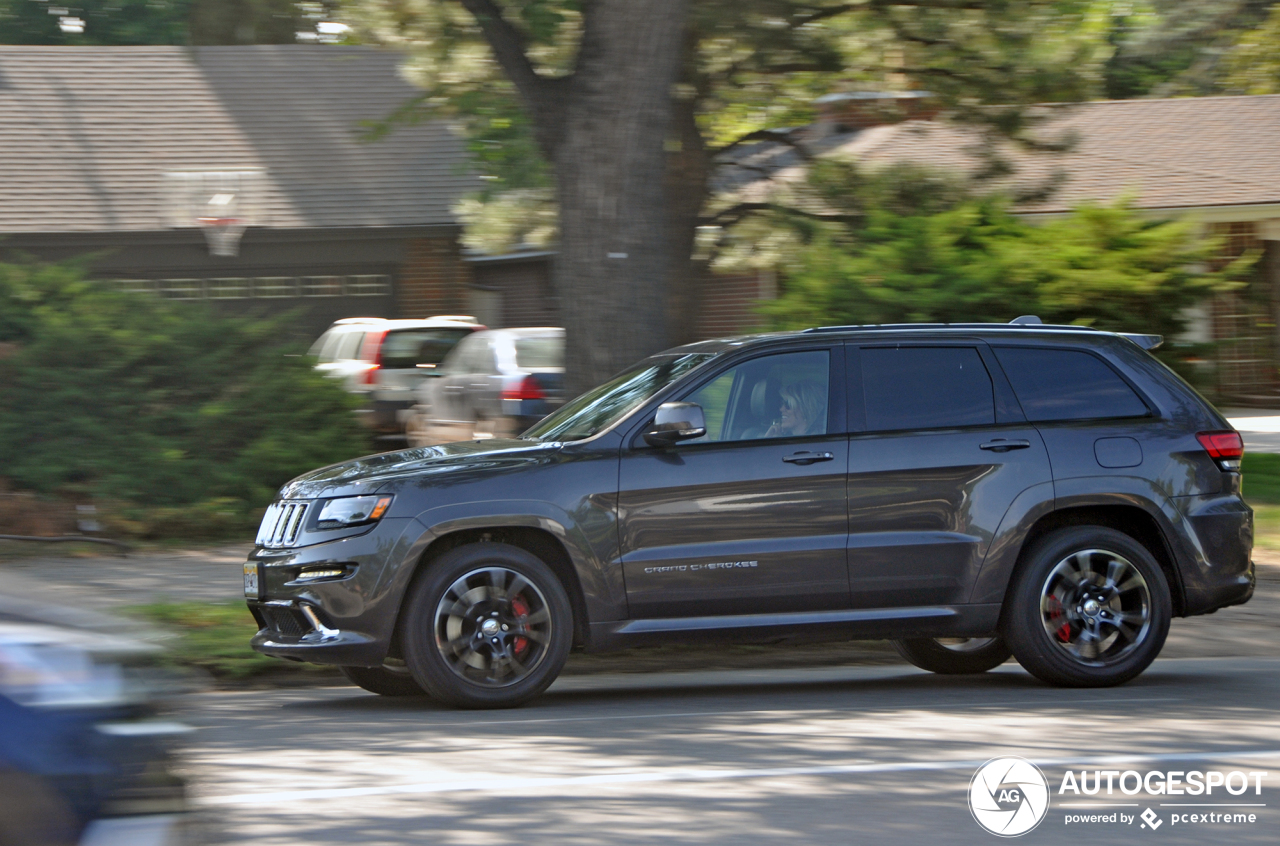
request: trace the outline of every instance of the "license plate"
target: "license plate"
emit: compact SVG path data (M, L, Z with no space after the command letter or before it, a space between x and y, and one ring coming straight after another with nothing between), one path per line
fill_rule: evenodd
M246 561L243 568L244 580L244 593L246 597L258 598L260 593L258 564Z

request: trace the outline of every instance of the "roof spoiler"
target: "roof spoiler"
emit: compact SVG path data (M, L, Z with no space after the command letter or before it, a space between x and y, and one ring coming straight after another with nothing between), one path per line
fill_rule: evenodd
M1118 333L1123 337L1131 341L1143 349L1148 351L1153 350L1161 346L1164 340L1163 335L1127 333Z
M1148 351L1158 348L1163 342L1163 336L1151 334L1123 333L1117 333L1131 341L1143 349ZM1022 315L1010 321L1010 325L1040 326L1044 324L1038 316L1032 315Z

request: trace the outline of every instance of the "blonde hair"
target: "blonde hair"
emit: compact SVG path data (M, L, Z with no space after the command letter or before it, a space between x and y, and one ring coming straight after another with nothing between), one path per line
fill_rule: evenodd
M790 401L804 424L804 431L792 433L794 434L817 434L825 431L827 403L826 388L815 380L806 380L782 387L780 392L783 398Z

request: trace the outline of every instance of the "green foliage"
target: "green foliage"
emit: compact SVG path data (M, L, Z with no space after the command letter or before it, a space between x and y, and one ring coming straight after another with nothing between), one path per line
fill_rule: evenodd
M121 513L121 519L138 521L154 509L205 504L211 514L233 515L223 522L240 526L252 508L264 506L283 482L304 471L367 452L368 442L350 413L354 400L335 383L316 374L300 349L285 341L284 319L224 318L207 307L115 292L81 280L72 267L43 265L0 265L0 340L17 343L17 350L0 361L0 467L16 485L47 494L66 494L134 504L144 515Z
M285 661L260 654L251 649L248 642L259 629L243 602L232 601L221 603L184 602L180 603L161 602L132 607L131 613L171 631L176 636L166 654L168 660L180 666L201 668L220 680L242 681L266 675L333 672L331 668Z
M0 0L0 43L30 45L175 45L187 43L187 19L193 0L81 0L69 5L21 0ZM64 32L59 25L60 16L50 14L50 7L66 9L68 17L76 17L85 22L83 32Z
M1007 321L1021 314L1037 314L1047 322L1084 324L1110 330L1176 335L1183 330L1183 311L1212 291L1234 285L1229 279L1242 271L1248 259L1217 275L1199 270L1212 245L1196 239L1192 223L1151 220L1138 215L1123 200L1113 206L1082 206L1067 217L1034 225L1014 217L1001 197L969 198L943 178L892 171L870 178L849 167L844 182L833 181L839 164L816 169L813 179L828 204L847 214L847 222L839 225L802 219L790 220L807 238L787 271L783 296L763 307L778 327L870 323Z
M1226 76L1223 87L1230 93L1257 95L1280 93L1280 4L1272 7L1269 16L1260 26L1243 34L1226 58Z
M1280 454L1247 452L1242 461L1243 490L1246 501L1252 505L1280 505Z

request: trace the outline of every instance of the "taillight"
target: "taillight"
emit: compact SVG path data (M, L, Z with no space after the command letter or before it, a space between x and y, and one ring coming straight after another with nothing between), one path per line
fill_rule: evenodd
M1207 452L1219 465L1223 470L1238 470L1244 450L1243 442L1239 433L1235 431L1213 431L1197 433L1197 439Z
M377 379L377 371L381 368L383 343L387 332L371 332L365 337L359 356L370 364L363 377L363 383L367 385L376 385Z
M534 400L545 399L545 395L538 381L532 376L526 376L516 387L505 389L501 398L512 400Z

